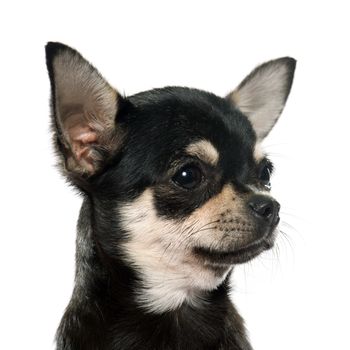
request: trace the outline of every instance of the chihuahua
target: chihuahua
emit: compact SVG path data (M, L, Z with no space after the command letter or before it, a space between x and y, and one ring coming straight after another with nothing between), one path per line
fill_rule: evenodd
M296 62L293 58L285 57L270 61L255 68L236 89L223 98L202 90L182 87L167 87L148 91L125 97L112 87L92 65L75 50L63 44L50 42L46 47L46 60L51 86L52 130L60 168L65 177L82 195L83 201L77 227L75 284L73 293L57 331L56 340L58 350L195 350L215 349L252 350L242 319L230 299L230 277L234 266L249 261L273 246L279 221L279 204L270 194L270 181L273 165L261 148L261 143L276 123L284 107L291 88Z

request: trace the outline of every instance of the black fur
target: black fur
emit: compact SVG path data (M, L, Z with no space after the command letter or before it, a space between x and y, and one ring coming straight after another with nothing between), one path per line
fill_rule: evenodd
M89 217L93 217L89 199L85 198L82 208L78 226L76 262L77 266L74 292L57 332L57 349L61 350L85 349L118 349L122 350L133 349L147 350L152 349L176 350L189 349L217 349L250 350L251 348L246 338L243 321L229 299L229 277L218 289L203 296L203 307L196 309L186 305L174 311L157 315L145 312L136 305L132 299L137 280L133 271L118 258L111 258L101 251L94 237L93 224L89 222Z
M116 210L139 195L148 187L154 188L157 214L165 218L180 219L189 215L221 191L225 184L232 183L239 193L249 193L248 185L260 186L259 175L261 168L253 156L256 139L255 133L246 117L227 100L203 91L179 87L167 87L137 94L126 98L119 96L119 107L115 122L126 132L122 147L108 158L100 171L90 176L67 175L71 182L81 190L84 200L78 224L75 286L72 297L57 332L57 350L97 349L104 350L160 349L164 350L213 349L250 350L242 320L229 299L229 276L216 290L201 293L202 303L198 308L185 303L176 310L158 314L147 312L136 303L134 297L139 284L139 275L124 259L124 252L119 248L122 242L129 238L116 214ZM171 182L175 172L183 165L197 160L188 158L184 151L187 145L199 139L209 140L220 153L218 171L197 161L207 179L190 196ZM55 105L55 80L52 64L54 57L62 50L73 50L61 44L49 43L46 48L48 69L53 93L52 103L54 115ZM62 153L61 132L53 114L55 137L59 153Z

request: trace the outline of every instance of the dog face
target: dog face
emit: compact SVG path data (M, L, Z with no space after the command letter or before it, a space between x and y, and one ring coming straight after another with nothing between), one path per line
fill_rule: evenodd
M99 244L108 256L121 259L136 271L141 280L136 299L151 312L161 312L176 308L186 301L193 304L199 302L200 291L213 290L227 277L232 265L248 261L273 245L279 217L279 203L270 196L270 176L274 168L261 149L260 144L275 124L284 106L291 87L295 66L295 59L283 58L265 63L257 68L232 92L224 98L199 90L176 87L171 87L145 92L126 98L113 89L91 65L74 50L61 44L49 43L47 47L47 63L51 81L53 120L56 144L64 173L70 181L88 195L94 203L96 235Z

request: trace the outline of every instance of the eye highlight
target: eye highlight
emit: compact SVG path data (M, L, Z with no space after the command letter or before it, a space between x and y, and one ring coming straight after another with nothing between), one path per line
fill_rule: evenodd
M173 176L172 181L177 185L183 188L188 189L193 189L199 185L201 183L203 175L201 169L197 166L194 164L188 164L183 167Z

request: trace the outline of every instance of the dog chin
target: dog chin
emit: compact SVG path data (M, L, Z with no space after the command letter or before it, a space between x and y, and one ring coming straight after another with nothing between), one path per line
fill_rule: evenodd
M264 237L252 242L245 246L232 250L228 251L224 249L222 250L216 249L212 249L205 247L198 247L194 248L194 252L199 258L204 260L206 264L221 265L226 265L241 264L249 261L253 259L259 255L263 252L270 249L274 246L277 230L272 230L271 232L267 233Z

